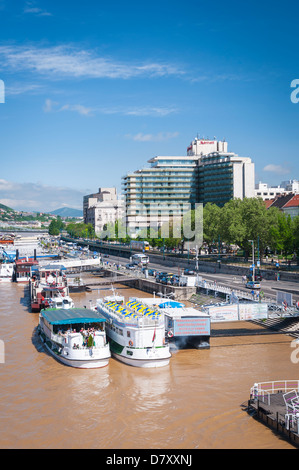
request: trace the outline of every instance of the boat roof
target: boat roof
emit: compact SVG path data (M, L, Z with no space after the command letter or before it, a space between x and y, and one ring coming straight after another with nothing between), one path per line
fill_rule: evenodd
M205 317L209 318L210 316L207 312L201 311L198 310L192 307L174 308L169 308L165 307L167 308L163 308L163 313L167 316L169 316L173 318L178 317L178 318L191 317L196 318L194 317L200 318Z
M84 308L60 309L53 308L49 308L41 311L41 315L51 324L55 325L60 324L88 323L95 323L104 322L107 320L100 313L93 310Z

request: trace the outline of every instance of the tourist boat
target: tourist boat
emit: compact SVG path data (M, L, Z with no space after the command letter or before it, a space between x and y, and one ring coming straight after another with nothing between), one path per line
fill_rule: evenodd
M40 310L37 332L48 351L59 361L66 365L77 368L99 368L108 365L111 355L109 345L107 341L105 327L106 319L97 312L84 308L60 309L52 309Z
M210 315L206 312L198 310L192 307L187 307L182 303L163 298L154 297L152 298L131 298L134 300L147 307L155 308L158 312L163 312L165 321L165 334L169 341L171 348L183 349L187 348L202 349L210 349Z
M0 266L0 283L3 283L12 282L13 275L14 271L14 263L1 263Z
M168 342L165 341L165 335L164 318L163 314L151 309L141 308L142 306L137 302L130 302L124 303L124 296L112 295L102 299L98 299L96 305L97 311L107 319L106 329L110 344L111 353L113 357L126 364L137 367L148 368L160 367L168 365L171 357Z
M41 267L33 266L31 270L31 274L29 287L30 291L31 311L34 312L38 312L42 309L49 308L74 308L74 303L72 299L69 295L69 290L66 277L64 274L62 266L58 265L46 265L48 266Z

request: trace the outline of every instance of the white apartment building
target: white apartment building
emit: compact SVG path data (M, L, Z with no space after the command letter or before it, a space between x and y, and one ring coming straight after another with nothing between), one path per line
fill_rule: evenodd
M100 234L104 230L104 226L109 223L114 223L118 220L122 220L124 213L124 207L123 200L117 197L117 192L116 188L99 188L99 192L84 196L83 201L83 211L84 223L88 224L89 223L93 225L96 234Z
M278 196L285 194L299 194L299 180L289 180L287 181L283 181L280 185L276 186L270 186L266 183L259 182L255 187L255 197L261 198L264 200L269 200L273 199Z

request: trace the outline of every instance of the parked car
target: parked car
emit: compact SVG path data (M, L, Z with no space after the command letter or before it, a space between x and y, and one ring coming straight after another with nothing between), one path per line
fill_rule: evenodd
M195 274L194 270L192 270L187 268L185 269L184 270L184 274L187 275L195 275Z
M260 289L260 287L261 287L259 282L253 281L248 281L245 286L246 288L255 289Z
M158 272L156 275L156 280L157 282L161 282L161 279L167 276L167 272Z
M129 263L125 265L126 268L131 270L136 268L136 265L135 264L131 264Z

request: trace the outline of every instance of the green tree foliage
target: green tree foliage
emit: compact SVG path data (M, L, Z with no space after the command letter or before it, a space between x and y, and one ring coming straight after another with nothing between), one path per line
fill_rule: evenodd
M244 198L243 200L239 199L233 199L228 202L221 208L213 204L208 203L204 208L204 217L203 221L204 231L204 241L210 246L213 242L216 243L219 235L222 242L229 244L235 244L244 250L247 256L251 253L252 248L250 240L254 240L256 248L258 241L261 258L267 247L286 256L292 253L296 244L299 221L292 221L290 217L282 212L276 207L267 209L263 201L257 198Z
M78 238L95 238L95 233L92 224L86 224L82 223L71 223L66 226L66 230L71 237Z
M53 219L50 224L49 227L49 234L54 236L59 235L62 230L64 229L65 225L62 221L60 217L57 217L57 219Z

